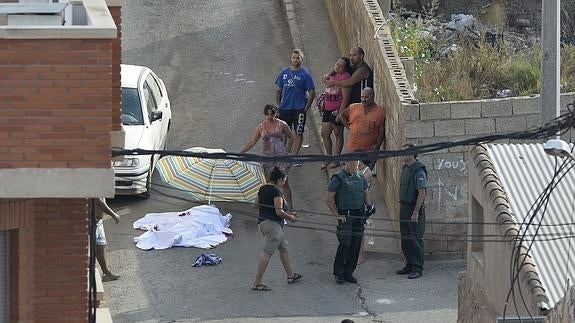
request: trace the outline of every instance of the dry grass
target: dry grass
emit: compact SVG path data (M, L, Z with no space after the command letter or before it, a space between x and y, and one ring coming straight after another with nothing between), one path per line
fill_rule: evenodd
M541 54L538 46L529 49L515 54L503 48L497 48L483 42L475 44L463 41L457 51L448 58L437 61L433 61L423 68L423 72L417 80L418 89L416 96L423 102L429 102L480 99L496 97L502 90L509 90L511 96L525 96L540 93L541 83ZM567 92L575 91L575 46L564 46L561 51L561 92Z
M505 42L501 42L494 46L483 41L485 35L472 39L461 37L451 53L446 57L440 58L436 56L437 49L429 34L425 32L426 28L426 21L421 18L411 18L406 21L392 23L392 35L401 56L410 56L414 58L416 67L415 75L417 86L416 97L422 102L430 102L492 98L496 96L503 91L508 91L510 96L525 96L539 93L541 85L540 78L541 51L538 43L532 47L519 50L508 48ZM575 45L564 45L561 50L561 92L567 92L575 91Z

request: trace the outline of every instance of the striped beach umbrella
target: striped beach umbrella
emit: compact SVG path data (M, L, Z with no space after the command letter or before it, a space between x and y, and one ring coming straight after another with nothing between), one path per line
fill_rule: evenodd
M187 192L197 201L206 201L210 203L214 201L233 201L254 202L260 186L266 183L264 173L259 163L222 159L211 159L181 156L168 156L159 160L156 167L163 181L172 186ZM222 149L209 149L201 147L195 147L187 150L192 152L225 153Z

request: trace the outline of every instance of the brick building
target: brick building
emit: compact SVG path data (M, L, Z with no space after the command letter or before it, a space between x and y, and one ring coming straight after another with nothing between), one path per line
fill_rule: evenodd
M0 124L0 321L21 322L84 322L88 321L89 223L88 198L114 195L114 177L111 165L111 147L123 147L123 135L120 117L120 24L121 0L73 0L56 2L44 0L30 1L0 0L0 101L3 113Z

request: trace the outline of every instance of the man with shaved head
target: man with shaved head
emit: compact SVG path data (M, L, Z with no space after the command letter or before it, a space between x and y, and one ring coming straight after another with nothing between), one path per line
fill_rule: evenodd
M363 89L368 87L373 88L373 73L370 67L364 60L365 51L360 47L353 47L350 49L349 56L350 60L353 66L353 72L350 78L338 81L325 79L325 83L326 87L351 87L350 103L357 103L361 102L361 92Z
M361 103L355 103L351 105L338 114L341 121L348 130L349 128L349 134L347 142L347 152L361 151L368 151L379 150L383 142L385 133L384 127L385 123L385 109L374 102L375 96L374 89L367 87L361 91ZM363 162L373 170L376 160L367 160Z

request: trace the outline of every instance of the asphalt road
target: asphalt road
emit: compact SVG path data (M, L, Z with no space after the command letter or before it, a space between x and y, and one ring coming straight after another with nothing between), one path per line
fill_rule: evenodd
M160 1L137 0L124 3L123 10L123 63L148 65L163 78L169 90L174 115L169 147L178 149L201 145L222 148L229 151L238 151L252 132L255 124L262 119L263 104L274 101L274 81L279 69L289 63L291 43L278 1L253 1L231 0L198 1L182 0Z
M406 285L406 280L392 274L401 265L400 261L370 257L356 271L359 284L336 285L331 274L332 263L337 243L333 230L335 219L321 214L327 212L324 200L327 180L315 162L291 170L289 176L293 191L295 208L304 210L298 223L286 228L294 270L305 275L300 283L288 285L277 255L272 260L263 281L274 289L266 293L250 291L263 240L257 230L255 209L242 204L218 203L222 213L232 212L233 239L210 251L224 258L220 266L191 268L195 258L205 250L190 248L175 248L159 251L143 251L136 248L132 238L144 232L132 230L132 223L147 213L182 210L194 205L185 194L165 188L155 175L151 198L145 201L135 197L119 197L109 203L123 216L119 225L109 219L105 221L108 243L107 252L109 267L122 276L118 281L105 283L104 307L109 307L115 322L179 322L237 318L236 322L246 322L251 318L299 317L301 322L311 321L307 317L344 317L360 313L373 315L387 313L386 322L410 322L409 318L424 317L430 322L447 322L446 315L453 319L453 305L456 301L457 272L462 265L430 265L427 279ZM173 123L169 138L168 149L181 149L196 146L224 149L236 153L252 134L256 125L263 117L263 105L274 100L274 80L278 71L289 63L288 59L292 43L279 1L245 0L169 0L163 1L132 0L123 2L123 63L149 66L165 81L172 104ZM304 1L299 8L304 19L306 35L322 38L316 31L330 29L326 13L312 14L322 9L321 1ZM303 64L316 64L313 73L317 77L329 69L336 54L332 54L323 62L318 57L329 56L309 45L305 50L312 55ZM319 141L312 135L304 135L311 148L302 148L302 153L319 154ZM429 320L430 313L437 313L438 321ZM328 48L335 48L335 42L331 41ZM260 152L258 145L251 152Z
M227 204L218 206L232 213L233 239L211 251L223 257L223 263L215 267L191 268L194 259L203 251L195 248L176 248L160 251L142 251L137 249L131 239L142 232L132 230L132 222L149 212L181 210L192 206L191 202L167 197L161 193L172 193L168 189L156 186L149 201L136 198L118 198L110 203L124 215L119 225L106 221L108 240L108 260L111 269L123 276L119 281L106 283L105 304L117 322L190 320L238 317L312 316L342 313L356 313L362 311L355 285L337 286L330 275L332 258L336 247L335 235L327 232L296 228L287 228L293 268L305 276L301 283L288 285L277 256L272 261L264 280L275 290L266 294L250 291L262 241L256 226L254 209L241 205ZM123 9L123 59L125 63L149 66L165 81L172 104L173 122L168 148L181 149L196 146L223 148L228 151L238 151L253 133L255 125L263 118L262 107L267 102L273 102L275 77L280 68L287 65L291 47L291 39L278 1L239 0L201 1L125 1ZM308 164L290 173L296 208L326 212L324 197L326 181L319 170L319 164ZM309 221L333 225L333 217L302 215L302 227L327 227ZM311 148L304 149L303 153L319 153L317 141L311 134ZM259 152L259 146L252 151Z

